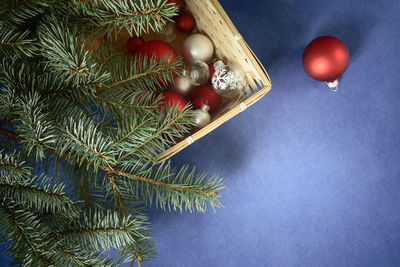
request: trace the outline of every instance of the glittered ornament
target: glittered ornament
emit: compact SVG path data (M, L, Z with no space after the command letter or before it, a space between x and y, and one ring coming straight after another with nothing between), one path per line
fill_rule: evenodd
M201 85L194 88L191 94L191 100L195 108L200 108L205 104L207 104L210 108L210 113L214 112L218 109L221 104L221 97L210 85L206 84L205 85Z
M183 76L176 76L174 79L174 85L172 85L172 90L175 92L180 94L181 95L186 96L190 93L192 88L193 88L193 84L191 78L185 74L187 73L185 72L184 71Z
M208 82L209 76L209 67L205 62L201 61L195 61L191 63L189 67L189 75L194 85L200 85Z
M176 93L172 92L162 92L161 95L162 96L160 108L164 113L165 114L167 113L169 108L176 108L178 112L182 112L187 104L187 101L180 95Z
M240 95L244 89L246 85L246 80L242 74L237 68L233 67L227 66L223 63L221 61L217 61L214 65L215 71L211 81L213 87L217 93L226 98L231 99L236 97Z
M213 44L209 38L202 34L193 34L191 35L185 39L183 46L183 54L187 61L200 61L209 62L212 58L214 52L214 48Z
M179 15L176 20L176 26L179 31L189 33L193 31L195 27L196 23L195 19L194 18L191 14L184 13L184 14Z
M209 124L211 119L209 112L210 107L205 104L199 109L197 109L192 113L194 113L193 118L195 124L198 128L202 128Z
M146 42L145 41L142 37L133 36L135 37L132 37L128 38L127 43L127 48L130 53L134 54L137 49Z

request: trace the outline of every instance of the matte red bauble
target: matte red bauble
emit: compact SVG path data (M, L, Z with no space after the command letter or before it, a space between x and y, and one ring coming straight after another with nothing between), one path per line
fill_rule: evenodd
M194 17L190 14L186 14L186 13L178 16L178 17L176 20L176 25L177 29L183 32L189 33L193 31L195 27L196 23Z
M219 107L221 104L221 96L213 89L211 85L205 84L207 85L201 85L193 89L192 93L191 94L191 99L193 103L193 105L197 108L201 108L204 104L210 107L210 108L209 112L212 113L216 111Z
M146 56L148 60L148 63L150 63L150 59L154 56L154 60L160 61L160 59L166 59L161 63L167 63L175 60L177 56L177 54L173 47L168 43L160 40L152 40L145 43L136 49L135 55L142 56Z
M160 108L164 113L167 113L168 107L176 107L177 111L180 112L184 111L185 106L187 105L187 101L180 95L176 93L172 92L168 92L166 91L161 93L162 97Z
M323 36L312 41L306 48L303 54L302 61L304 69L311 78L321 81L333 82L340 76L341 76L346 69L349 63L349 52L343 41L331 36Z
M137 49L138 48L145 43L145 40L141 37L135 37L137 36L128 38L127 43L127 48L130 53L134 54Z

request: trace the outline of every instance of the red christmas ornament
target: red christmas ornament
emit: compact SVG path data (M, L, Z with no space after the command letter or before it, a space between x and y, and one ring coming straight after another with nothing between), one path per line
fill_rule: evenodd
M176 5L179 9L182 9L183 7L183 0L167 0L166 4L168 4L172 3Z
M306 48L303 54L302 61L304 69L311 78L321 81L333 82L344 73L349 63L349 52L343 41L331 36L323 36L312 41Z
M136 49L135 55L140 56L146 56L148 60L148 63L150 63L150 58L154 57L153 61L159 61L163 58L165 60L161 63L167 63L175 60L177 56L177 54L173 47L168 43L160 40L153 40L146 42L142 45Z
M216 111L219 107L221 103L221 96L213 89L211 85L205 84L206 85L201 85L193 89L192 93L191 94L191 99L193 103L193 105L197 108L201 108L204 104L210 107L210 108L209 112L212 113Z
M137 49L138 48L145 43L145 40L141 37L135 37L137 36L128 38L127 43L127 48L130 53L134 54Z
M140 57L147 56L147 62L149 65L153 57L153 62L157 62L162 64L166 64L174 61L177 57L177 53L174 49L169 43L159 40L153 40L146 42L142 45L136 50L135 55ZM165 84L167 83L167 79L157 78L158 82ZM175 73L172 74L175 76Z
M176 107L178 112L183 112L186 105L187 105L187 101L180 95L176 93L164 91L164 92L161 93L162 97L160 108L166 115L168 108L172 107Z
M215 72L215 70L214 63L213 62L209 64L209 81L211 81L213 76Z
M176 25L177 29L183 32L189 33L193 31L195 27L196 23L196 22L194 18L191 14L184 13L184 14L179 15L177 19L176 20Z

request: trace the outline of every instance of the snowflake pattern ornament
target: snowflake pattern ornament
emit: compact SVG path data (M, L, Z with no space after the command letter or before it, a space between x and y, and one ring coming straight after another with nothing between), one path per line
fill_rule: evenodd
M212 80L212 85L216 92L220 94L223 97L230 99L234 98L240 95L246 85L246 82L241 72L237 69L226 65L221 61L215 61L214 66L215 71Z

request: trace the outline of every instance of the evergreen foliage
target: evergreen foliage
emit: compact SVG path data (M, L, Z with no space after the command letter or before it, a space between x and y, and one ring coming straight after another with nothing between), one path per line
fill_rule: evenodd
M11 242L7 252L13 259L14 264L29 266L115 266L144 262L156 256L145 209L152 206L171 211L204 212L208 206L214 208L220 206L218 191L222 188L222 181L218 177L195 171L194 167L185 166L179 169L172 167L170 161L157 165L158 156L188 132L193 123L189 104L182 113L172 107L164 115L159 107L161 101L157 89L172 81L173 74L181 72L183 61L180 57L173 62L149 60L145 57L133 57L129 59L114 48L118 32L125 30L133 35L160 30L165 23L177 14L177 8L163 0L82 1L2 0L0 6L0 242ZM98 36L114 36L98 48L92 44ZM110 258L110 251L118 256Z

